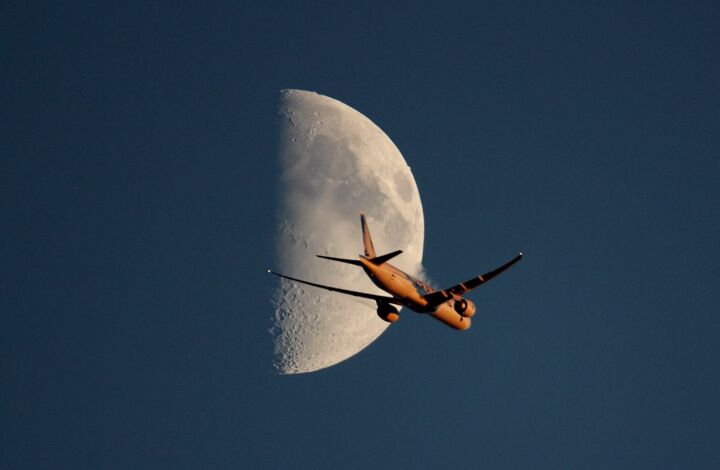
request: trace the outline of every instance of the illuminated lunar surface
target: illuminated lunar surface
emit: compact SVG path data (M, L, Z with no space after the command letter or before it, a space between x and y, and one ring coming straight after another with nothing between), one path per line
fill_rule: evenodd
M311 92L296 90L283 90L280 104L280 141L279 154L281 168L277 239L279 271L290 276L339 287L374 293L384 293L371 283L360 267L316 258L316 253L353 259L363 252L359 213L362 209L366 214L377 254L383 254L399 248L405 252L393 260L394 265L416 275L420 269L424 238L424 218L418 190L411 171L397 148L384 132L366 117L352 108L334 99ZM274 366L279 373L301 373L314 371L334 365L358 353L376 339L390 325L376 316L376 305L373 301L347 296L284 280L280 280L274 296L275 323L271 331L275 344Z

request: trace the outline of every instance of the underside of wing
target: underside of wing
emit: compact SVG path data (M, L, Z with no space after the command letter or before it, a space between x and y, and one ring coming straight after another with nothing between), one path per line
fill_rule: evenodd
M523 254L519 253L516 257L499 267L486 273L455 285L447 289L433 292L423 297L431 306L437 305L452 298L457 295L461 295L487 282L500 274L522 259Z
M401 301L393 297L354 291L330 286L323 285L298 279L292 277L277 273L269 269L268 272L277 276L283 278L296 282L316 287L327 290L344 294L373 300L378 302L395 304L398 305L403 305Z

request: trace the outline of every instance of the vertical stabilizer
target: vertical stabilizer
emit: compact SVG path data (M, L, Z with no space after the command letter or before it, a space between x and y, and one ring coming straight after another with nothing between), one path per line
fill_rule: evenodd
M365 256L372 258L374 258L376 255L369 230L366 221L365 214L361 211L361 223L363 239L364 248Z

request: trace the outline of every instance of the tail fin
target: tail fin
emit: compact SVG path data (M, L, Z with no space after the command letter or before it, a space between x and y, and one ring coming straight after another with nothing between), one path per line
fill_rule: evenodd
M361 223L365 256L373 259L376 255L369 230L366 221L365 214L361 211Z
M361 255L360 257L376 265L380 265L402 253L402 250L397 250L393 252L379 256L377 257L373 244L364 213L361 211L361 224L365 256ZM358 260L347 259L321 255L317 255L318 257L330 260L359 266L363 266L362 262Z

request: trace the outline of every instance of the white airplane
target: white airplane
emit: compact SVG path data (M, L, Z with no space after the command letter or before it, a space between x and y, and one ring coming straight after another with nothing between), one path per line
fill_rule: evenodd
M377 304L377 313L380 318L390 323L396 323L399 318L399 311L394 305L406 307L420 314L428 314L454 329L467 330L471 325L471 318L476 312L475 303L462 297L463 295L497 276L519 261L524 254L520 253L510 261L493 270L443 290L436 290L424 282L404 272L387 262L403 252L399 250L377 257L364 214L361 212L361 224L364 248L364 255L359 255L358 260L316 255L321 258L360 266L366 273L374 284L391 296L386 296L354 291L315 283L298 279L268 270L268 272L289 280L343 294L374 300Z

